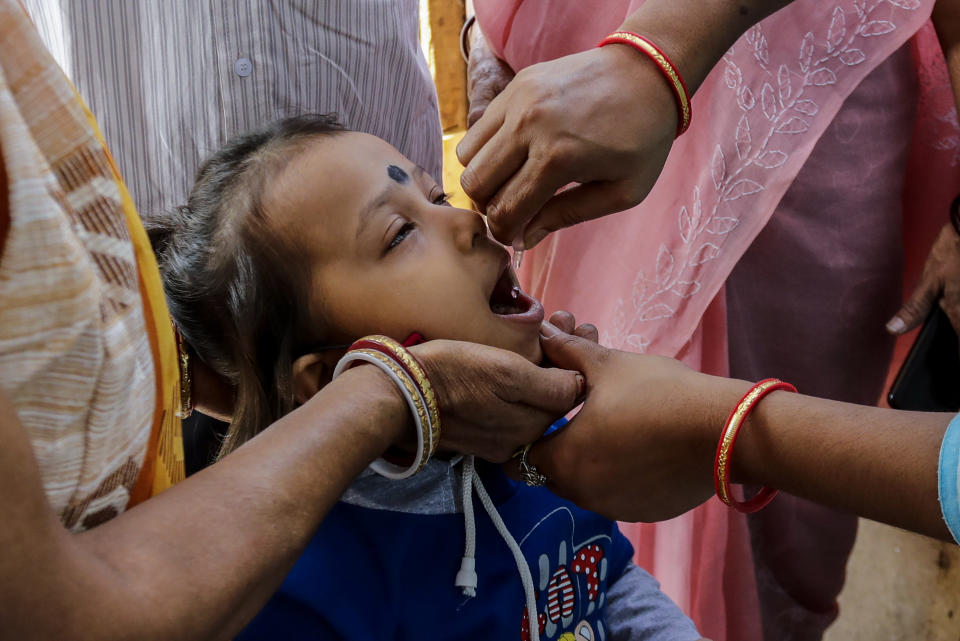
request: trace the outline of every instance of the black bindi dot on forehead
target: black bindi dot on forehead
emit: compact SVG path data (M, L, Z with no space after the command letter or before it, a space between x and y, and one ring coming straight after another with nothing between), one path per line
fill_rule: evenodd
M406 184L409 180L409 175L400 167L393 165L389 165L387 169L388 176L394 181L400 184Z

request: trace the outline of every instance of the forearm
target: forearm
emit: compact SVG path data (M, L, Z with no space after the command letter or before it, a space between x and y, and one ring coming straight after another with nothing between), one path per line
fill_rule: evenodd
M163 639L231 639L271 596L325 515L354 477L389 445L405 426L406 412L390 383L372 368L356 368L323 390L312 401L277 423L226 458L157 497L99 527L79 535L69 535L49 516L45 531L30 533L35 541L18 541L25 555L33 556L31 564L4 568L5 619L18 612L4 627L18 638ZM56 617L45 616L44 612L58 612Z
M947 540L952 540L943 521L938 499L937 472L940 445L951 414L906 412L819 399L780 391L761 400L742 428L733 459L733 481L769 486L868 518ZM723 412L729 412L749 385L741 381L729 381L725 386Z
M725 53L744 32L756 23L792 2L791 0L648 0L622 24L621 29L644 35L659 45L677 66L690 91L694 92Z

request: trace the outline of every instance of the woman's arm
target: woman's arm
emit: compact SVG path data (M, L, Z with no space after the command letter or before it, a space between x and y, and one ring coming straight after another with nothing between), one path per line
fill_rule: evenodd
M0 511L4 516L0 532L0 601L0 625L11 639L189 639L232 638L275 590L319 523L355 475L399 437L406 421L403 401L387 379L372 368L356 368L328 386L309 403L275 424L226 459L100 527L78 535L67 534L48 507L29 441L7 399L0 399L0 487Z
M673 518L711 497L713 461L722 426L750 383L700 374L671 359L609 350L548 328L549 337L542 339L545 353L560 366L580 368L587 378L587 396L582 410L566 429L532 447L529 458L550 479L553 490L611 518L633 521L652 521ZM951 415L890 410L831 401L777 391L760 402L743 427L733 455L733 481L766 485L870 518L951 541L938 501L937 472L940 444Z
M409 430L406 405L390 381L376 368L359 367L344 373L305 404L217 463L107 523L82 534L66 533L48 506L31 446L10 402L0 397L0 550L0 628L5 639L179 639L232 639L273 593L330 508L352 480L365 466ZM505 460L518 445L529 441L572 407L583 389L576 372L541 369L517 355L481 345L436 341L413 348L434 386L442 412L444 448Z
M660 70L646 57L626 45L610 45L524 68L491 104L458 146L458 157L466 167L460 179L466 194L486 212L492 232L502 243L523 240L528 247L536 244L548 232L635 206L647 195L661 172L678 126L674 98ZM723 54L748 27L786 5L792 0L647 0L620 28L649 37L673 60L690 90L694 92ZM555 196L558 189L573 182L582 184Z

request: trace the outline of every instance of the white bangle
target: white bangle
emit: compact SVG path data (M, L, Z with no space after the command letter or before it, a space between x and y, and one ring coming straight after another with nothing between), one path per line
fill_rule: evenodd
M427 405L416 385L396 361L380 352L368 349L350 350L341 358L335 367L332 378L334 379L344 372L354 361L363 361L377 366L397 385L405 399L415 422L417 437L417 452L412 464L406 468L380 458L370 464L370 468L382 476L396 480L409 478L424 468L434 448L432 429L432 421L426 409Z

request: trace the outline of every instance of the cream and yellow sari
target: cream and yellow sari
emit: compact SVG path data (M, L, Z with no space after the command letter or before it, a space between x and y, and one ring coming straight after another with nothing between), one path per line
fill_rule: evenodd
M93 118L41 42L30 20L16 0L0 0L0 147L8 183L9 225L0 256L0 390L10 399L31 440L50 503L66 527L75 531L93 527L183 478L183 452L179 420L173 415L179 395L176 349L156 263L142 225Z

